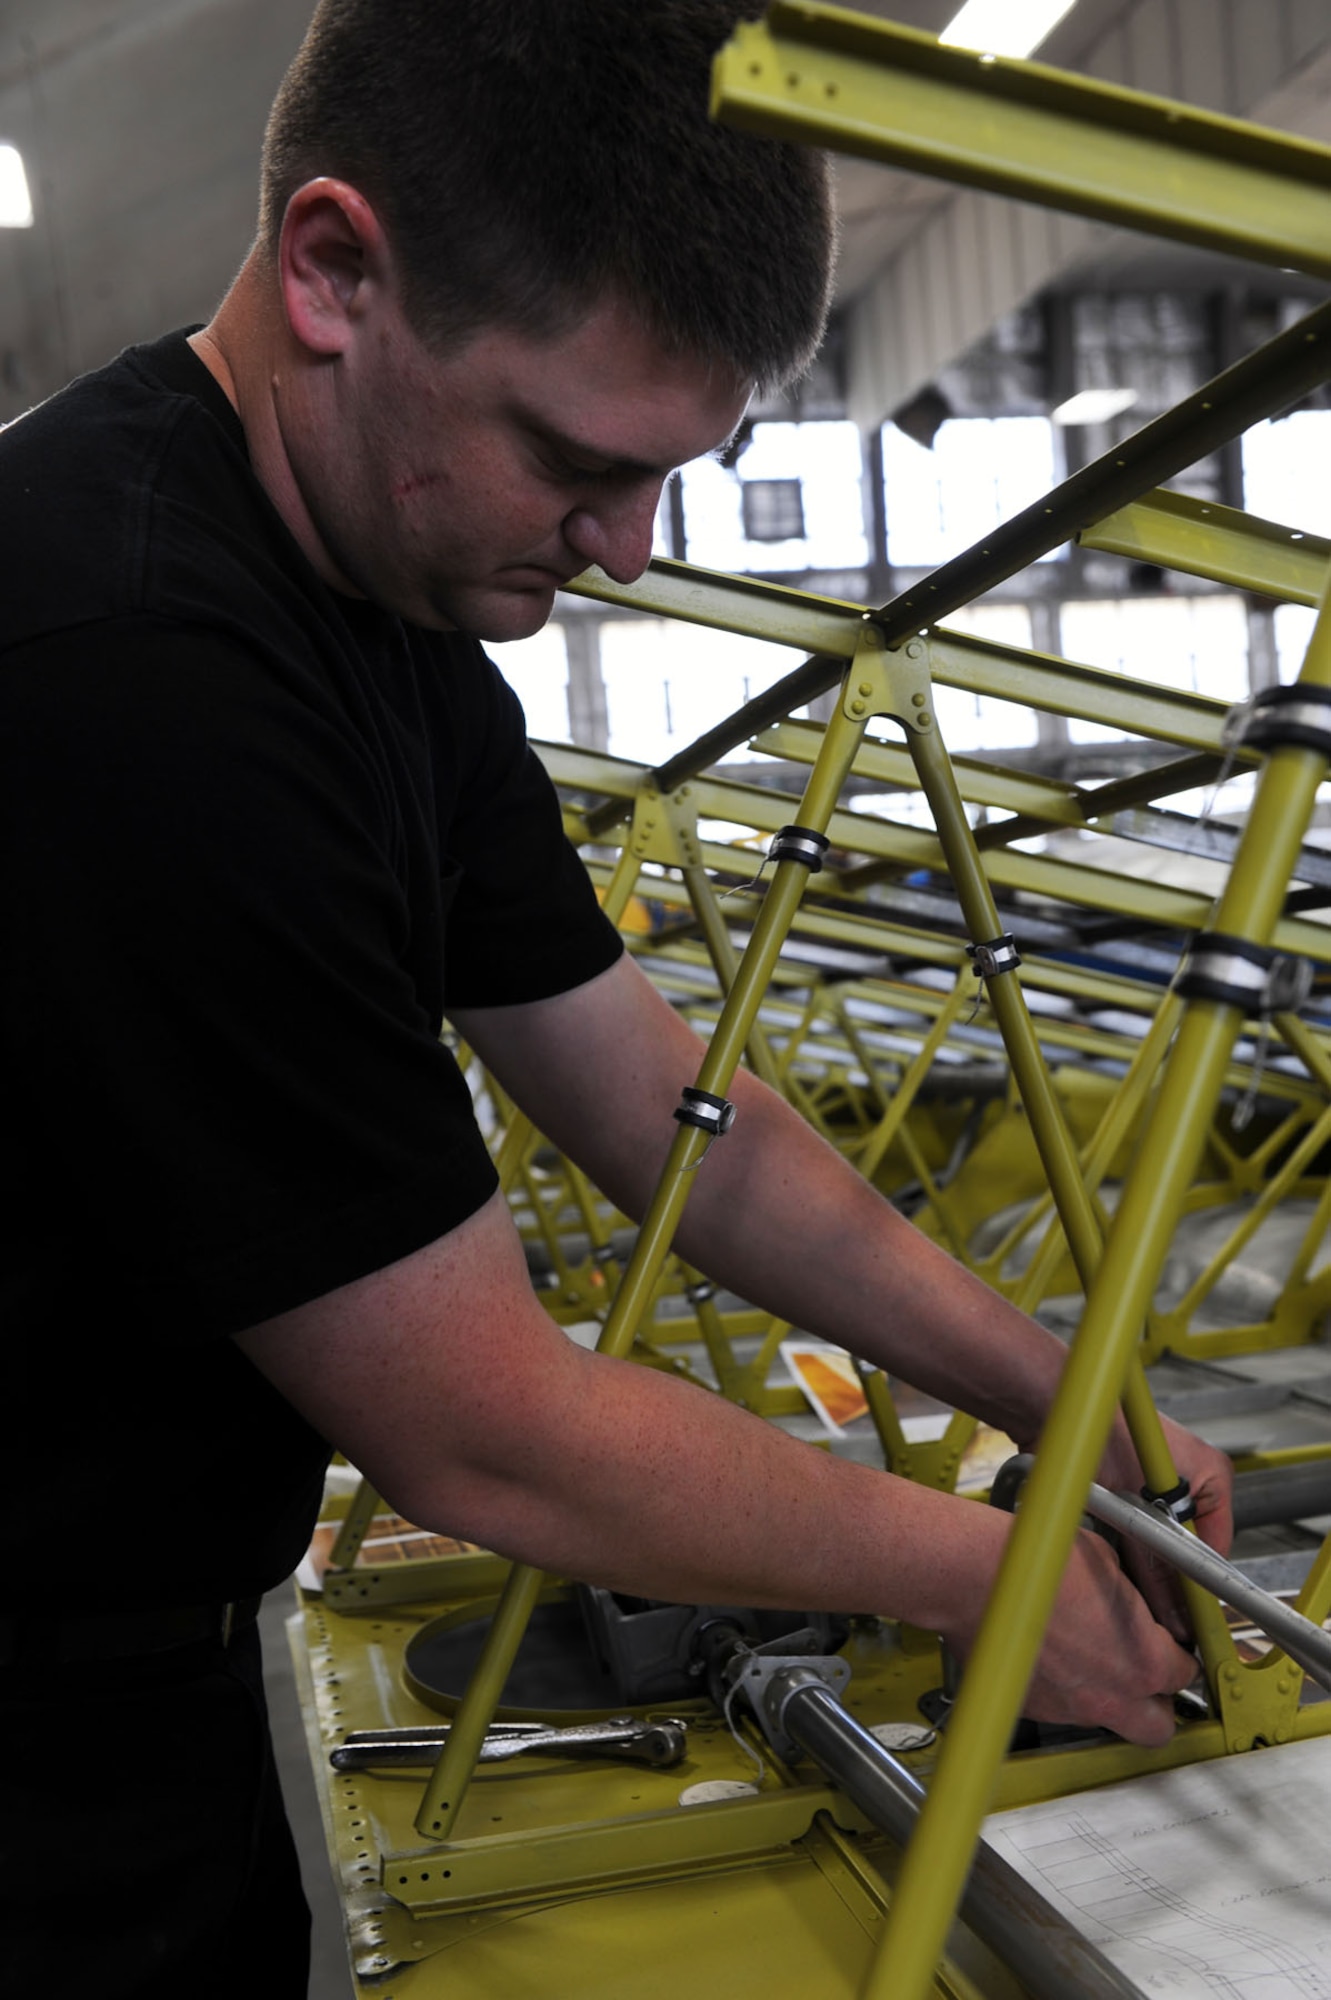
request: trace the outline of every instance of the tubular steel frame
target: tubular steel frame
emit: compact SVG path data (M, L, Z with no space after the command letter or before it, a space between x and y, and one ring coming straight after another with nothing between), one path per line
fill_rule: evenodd
M742 28L717 63L714 110L766 132L818 138L878 157L944 169L950 176L1168 234L1255 253L1308 270L1328 273L1325 201L1331 156L1121 92L1106 93L1013 64L980 64L893 29L885 35L839 11L777 2L764 24ZM1087 1308L1047 1424L1041 1452L976 1644L926 1807L910 1842L882 1945L862 1992L865 2000L915 2000L927 1990L1078 1524L1086 1493L1120 1396L1151 1487L1167 1491L1168 1453L1150 1425L1138 1346L1159 1270L1205 1142L1205 1125L1243 1025L1244 1009L1199 996L1189 1001L1096 1275L1096 1233L1088 1197L1055 1125L1039 1138L1071 1247L1088 1285ZM1321 750L1285 741L1273 746L1210 930L1260 946L1271 944L1328 759ZM1240 1673L1214 1600L1189 1583L1185 1591L1220 1714L1229 1723ZM1298 182L1279 247L1257 220L1272 171ZM1313 689L1331 686L1331 612L1321 612L1298 684ZM1068 122L1096 103L1090 143L1077 144ZM936 773L931 804L954 810ZM995 1008L1009 1008L1005 978L990 992ZM1235 1747L1253 1739L1234 1724ZM1172 174L1156 153L1163 136ZM1271 1733L1288 1733L1288 1709Z
M621 607L780 641L811 657L660 768L542 745L614 922L644 898L659 910L633 944L711 1031L696 1087L723 1098L741 1060L775 1084L869 1176L913 1175L927 1196L921 1217L960 1254L969 1254L964 1178L939 1164L949 1127L929 1094L983 1050L1002 1059L1009 1079L984 1115L1000 1134L1021 1107L1048 1190L991 1254L992 1274L1023 1305L1036 1305L1070 1259L1087 1306L930 1787L860 1991L865 2000L918 2000L929 1991L988 1807L1331 1727L1331 1711L1299 1711L1299 1674L1277 1653L1256 1668L1240 1663L1214 1597L1187 1585L1214 1709L1162 1755L1115 1745L1042 1757L1039 1775L1004 1756L1103 1444L1121 1401L1151 1486L1166 1491L1176 1478L1142 1366L1161 1348L1223 1353L1225 1336L1190 1331L1191 1313L1276 1202L1301 1192L1315 1205L1280 1311L1258 1337L1301 1340L1331 1297L1331 1281L1310 1274L1331 1191L1311 1170L1331 1131L1331 1043L1296 1015L1274 1011L1269 1026L1288 1060L1273 1068L1241 1006L1174 994L1168 976L1186 934L1215 932L1331 965L1331 928L1286 899L1290 878L1331 885L1328 863L1302 846L1328 757L1308 744L1278 743L1262 756L1229 742L1224 705L939 629L938 621L1069 538L1293 603L1323 600L1331 547L1291 530L1157 488L1200 457L1331 377L1331 304L1243 360L895 602L876 611L663 562L627 589L591 573L576 588ZM749 128L815 140L1109 220L1331 276L1325 217L1331 150L1029 65L988 62L840 10L777 0L764 23L742 26L716 64L714 112ZM414 1821L425 1850L384 1854L381 1883L410 1913L621 1878L630 1848L645 1868L727 1861L822 1832L844 1844L859 1821L820 1787L751 1799L724 1820L555 1829L528 1881L519 1847L457 1836L457 1818L512 1661L547 1580L515 1565ZM502 1180L548 1253L563 1308L601 1320L600 1351L660 1361L681 1328L701 1338L723 1391L769 1412L782 1404L765 1379L782 1328L718 1307L671 1258L671 1239L710 1137L684 1124L623 1269L613 1254L615 1219L567 1162L537 1177L530 1126L496 1095ZM1166 762L1135 778L1083 788L948 755L936 724L935 684L1103 722L1163 745ZM1177 846L1178 820L1158 802L1212 780L1230 763L1261 770L1247 827L1211 830L1207 852L1228 870L1219 898L1012 846L1053 829ZM1004 934L1004 900L1026 897L1161 937L1159 948L1105 954L1088 970L1034 932L1020 972L988 978L981 1024L966 1019L978 992L956 926L902 876L946 874L972 943ZM720 903L711 877L741 878L754 853L701 828L709 820L768 835L792 821L826 835L844 859L812 891L803 861L778 860L759 901ZM1158 1275L1182 1211L1221 1192L1249 1199L1230 1239L1170 1318L1154 1309ZM367 1589L352 1566L375 1502L362 1491L338 1540L329 1604L354 1609L439 1595L439 1564ZM908 1446L883 1381L869 1397L891 1468L950 1484L967 1427L962 1419L933 1453ZM891 959L891 973L830 994L782 953L802 940ZM924 792L935 831L850 811L840 803L849 780ZM710 776L714 762L742 744L808 772L803 796ZM1216 1117L1223 1097L1260 1093L1269 1127L1244 1151ZM1299 686L1331 690L1331 613L1321 614ZM1091 1000L1149 1024L1134 1034L1044 1010ZM1331 1552L1323 1548L1298 1601L1311 1618L1331 1611ZM824 729L793 719L793 712L840 680L840 698ZM653 1317L671 1288L697 1293L683 1322ZM1141 1129L1112 1221L1100 1198ZM1023 1236L1034 1246L1024 1272L1005 1278L1004 1262ZM758 1356L741 1365L731 1348L737 1332L760 1335ZM904 745L865 734L877 716L899 725ZM976 830L968 806L1006 815Z

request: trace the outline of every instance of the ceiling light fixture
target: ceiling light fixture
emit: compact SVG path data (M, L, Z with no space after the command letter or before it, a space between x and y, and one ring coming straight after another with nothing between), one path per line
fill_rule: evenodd
M12 144L0 143L0 227L12 227L23 228L32 226L34 218L29 188L21 155Z
M938 38L942 44L980 51L987 55L1023 59L1031 54L1070 10L1075 0L967 0Z
M1105 422L1133 406L1138 400L1138 392L1130 388L1101 388L1083 390L1056 406L1051 413L1052 421L1061 426L1097 424Z

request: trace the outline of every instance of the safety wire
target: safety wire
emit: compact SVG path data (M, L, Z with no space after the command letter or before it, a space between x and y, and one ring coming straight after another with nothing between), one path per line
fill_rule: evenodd
M1260 1019L1260 1027L1254 1059L1251 1083L1244 1095L1231 1114L1231 1129L1237 1133L1243 1132L1251 1121L1257 1103L1268 1051L1271 1031L1270 1014L1263 1010Z
M755 895L772 857L770 851L763 855L758 871L748 883L735 884L721 894L718 900L723 903L736 897Z
M736 1680L729 1689L722 1705L723 1718L731 1736L739 1748L756 1764L759 1784L766 1778L766 1762L741 1733L733 1714L733 1704L741 1684Z

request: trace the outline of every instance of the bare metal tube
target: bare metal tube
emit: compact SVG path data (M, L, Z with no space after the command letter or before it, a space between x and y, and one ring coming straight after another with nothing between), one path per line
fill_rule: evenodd
M1066 2000L1073 1993L1081 2000L1139 2000L1138 1989L994 1850L980 1843L961 1901L961 1914L972 1931L1008 1966L1033 2000ZM823 1681L807 1668L791 1668L772 1676L762 1699L772 1727L799 1745L877 1825L905 1847L926 1795L916 1777L848 1713Z
M1158 1556L1211 1591L1219 1599L1246 1613L1302 1670L1324 1688L1331 1690L1331 1636L1288 1604L1266 1592L1171 1517L1133 1495L1119 1495L1092 1484L1085 1510L1101 1522L1143 1543Z
M1234 1483L1234 1520L1236 1529L1308 1519L1331 1512L1331 1462L1322 1461L1267 1467L1236 1475Z

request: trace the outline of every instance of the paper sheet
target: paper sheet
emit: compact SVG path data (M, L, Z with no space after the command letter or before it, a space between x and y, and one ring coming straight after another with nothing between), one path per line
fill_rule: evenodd
M841 1349L814 1340L788 1339L780 1343L780 1352L793 1377L828 1433L839 1438L845 1435L845 1427L868 1412L867 1400L850 1355Z
M1027 1879L1148 1996L1186 2000L1331 2000L1331 1737L1227 1757L995 1815L986 1822L985 1836Z

